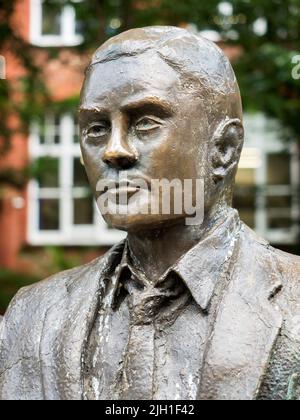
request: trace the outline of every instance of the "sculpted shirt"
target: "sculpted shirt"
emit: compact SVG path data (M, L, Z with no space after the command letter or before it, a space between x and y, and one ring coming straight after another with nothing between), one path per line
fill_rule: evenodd
M159 279L147 279L143 273L133 266L127 244L120 263L116 267L112 267L110 278L106 279L105 297L100 306L87 343L84 361L84 398L93 400L120 399L186 399L191 400L196 399L200 381L205 344L212 331L215 313L214 302L222 292L229 276L231 259L240 227L239 219L236 212L232 211L231 215L198 244L189 251Z

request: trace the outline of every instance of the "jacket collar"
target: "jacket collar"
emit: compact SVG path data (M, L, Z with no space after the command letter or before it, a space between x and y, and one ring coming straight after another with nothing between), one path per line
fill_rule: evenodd
M230 211L225 220L218 224L215 229L211 232L201 241L184 255L175 265L173 269L180 277L189 289L193 297L200 307L205 311L207 310L219 280L225 267L231 258L238 233L240 229L240 220L236 211Z
M166 272L157 282L157 284L163 283L171 272L176 275L183 281L193 297L195 301L203 311L207 311L216 286L226 265L231 258L238 233L241 227L240 220L238 214L235 210L229 210L224 221L224 218L214 227L210 231L203 239L185 254L172 266ZM118 284L124 270L128 269L135 277L143 282L143 278L147 281L143 273L134 268L131 260L128 245L126 241L124 248L120 264L115 268L115 285L114 289L118 291Z

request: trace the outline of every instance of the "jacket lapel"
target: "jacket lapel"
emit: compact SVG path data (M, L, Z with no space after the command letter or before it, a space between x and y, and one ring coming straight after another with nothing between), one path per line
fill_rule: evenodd
M82 268L68 279L65 293L63 298L49 309L45 319L41 344L41 365L45 399L56 400L79 400L83 398L82 375L82 365L84 357L85 348L96 314L99 303L105 292L107 282L105 278L115 267L124 246L123 242L110 250L105 256Z
M201 386L199 392L199 399L228 400L251 400L256 398L267 368L271 353L282 324L282 316L271 302L271 298L279 291L282 285L280 275L278 270L266 243L259 243L251 238L252 233L245 226L246 232L242 232L237 257L233 263L233 272L226 291L216 306L215 320L207 346L202 372Z

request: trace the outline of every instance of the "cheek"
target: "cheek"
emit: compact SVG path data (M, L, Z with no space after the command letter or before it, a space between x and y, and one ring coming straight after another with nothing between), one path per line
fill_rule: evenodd
M161 143L159 147L152 152L152 157L155 169L162 175L161 178L174 179L174 178L185 179L196 179L200 173L199 170L199 166L202 155L201 146L199 143L199 133L191 127L190 121L186 121L182 120L181 124L175 125L169 131L163 142Z
M91 185L94 189L99 180L101 179L103 170L103 165L104 165L101 158L102 154L102 151L97 148L93 149L82 148L82 154L85 166L86 171Z
M189 152L186 148L174 141L174 137L172 137L166 141L150 153L148 156L146 164L150 171L152 178L161 179L173 179L177 178L182 179L194 177L193 162L191 159Z
M209 145L210 136L205 117L200 118L201 113L198 112L189 118L186 117L184 126L181 131L182 141L181 145L183 149L182 152L186 159L186 163L189 167L190 173L194 174L194 178L202 179L206 178L208 165L209 165L207 150Z

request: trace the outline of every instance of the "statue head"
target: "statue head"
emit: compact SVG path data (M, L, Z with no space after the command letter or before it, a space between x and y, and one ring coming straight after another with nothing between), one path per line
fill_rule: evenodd
M97 188L102 178L114 182L125 181L124 187L120 184L110 193L117 195L123 189L130 193L137 192L136 186L132 184L132 180L141 179L149 186L152 179L189 180L203 179L205 191L203 199L205 214L210 214L231 205L234 181L243 143L242 105L238 84L229 61L215 44L199 36L194 35L183 29L168 27L151 27L128 31L109 40L96 51L88 68L82 91L79 116L81 131L81 148L88 177L97 199L106 191ZM181 222L186 217L186 213L155 214L131 211L124 214L107 213L104 217L108 223L117 228L130 231L155 228ZM138 202L141 209L149 207L149 192L142 188Z

